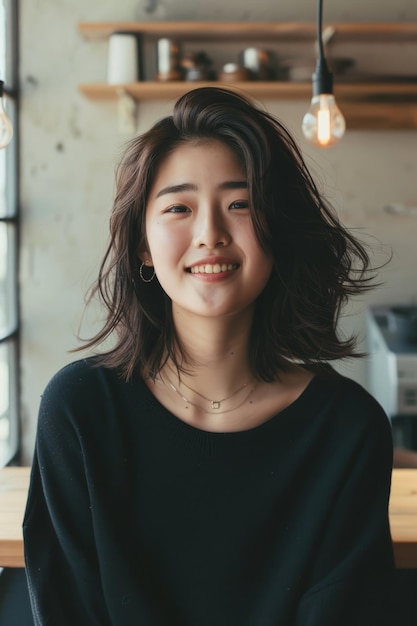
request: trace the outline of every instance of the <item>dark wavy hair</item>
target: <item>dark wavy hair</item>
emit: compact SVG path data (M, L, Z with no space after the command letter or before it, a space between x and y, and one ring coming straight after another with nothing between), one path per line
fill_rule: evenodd
M171 302L156 278L150 284L140 281L138 252L145 242L145 213L148 197L161 162L181 144L214 138L228 145L246 170L254 230L261 246L273 258L273 270L267 285L256 301L250 340L249 352L254 375L266 381L275 380L291 359L317 371L327 369L327 361L358 355L355 336L342 341L336 331L341 309L349 297L369 289L374 279L367 250L339 221L335 213L321 196L294 140L281 122L236 92L216 87L206 87L189 91L176 102L172 115L160 120L149 130L129 142L116 171L116 192L110 222L110 239L96 282L89 292L87 303L98 294L108 311L102 329L82 347L96 348L111 336L115 338L111 348L98 355L98 363L116 369L127 380L135 373L155 378L169 355L179 369L184 369L188 359L176 336L171 310Z

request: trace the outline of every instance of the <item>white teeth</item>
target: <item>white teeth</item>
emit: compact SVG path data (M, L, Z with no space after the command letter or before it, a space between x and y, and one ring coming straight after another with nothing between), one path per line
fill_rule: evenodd
M191 267L191 273L195 273L208 274L230 271L237 268L237 264L221 264L223 265L217 264L212 265L210 264L195 266Z

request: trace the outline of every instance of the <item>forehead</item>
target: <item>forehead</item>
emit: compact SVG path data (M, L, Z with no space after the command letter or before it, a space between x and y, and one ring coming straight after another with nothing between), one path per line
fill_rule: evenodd
M166 176L182 177L197 176L205 173L209 173L221 175L223 171L225 175L232 172L241 176L245 176L245 169L235 151L226 143L218 139L204 138L182 142L176 146L162 159L157 168L154 181Z

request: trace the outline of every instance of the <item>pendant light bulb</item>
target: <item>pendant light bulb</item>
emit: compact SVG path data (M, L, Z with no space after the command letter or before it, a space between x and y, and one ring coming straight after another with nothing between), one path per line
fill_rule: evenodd
M318 57L315 70L312 77L313 91L313 95L309 109L304 116L302 124L302 131L306 139L313 144L320 147L327 147L332 146L339 142L344 135L346 126L344 118L336 103L333 93L333 76L328 67L325 57L322 33L322 8L323 0L317 0L317 35Z
M340 141L344 134L346 126L344 118L336 103L335 98L333 94L319 94L313 96L310 107L303 119L302 126L302 131L306 139L311 143L320 147L329 147L334 145Z
M0 149L5 148L11 142L13 135L13 127L11 122L5 111L3 103L3 87L4 83L0 79Z

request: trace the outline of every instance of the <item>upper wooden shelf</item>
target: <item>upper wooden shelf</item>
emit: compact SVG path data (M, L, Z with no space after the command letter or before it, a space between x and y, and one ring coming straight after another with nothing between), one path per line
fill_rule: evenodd
M240 22L194 21L128 22L79 22L78 29L85 38L92 40L104 39L114 32L131 32L156 37L172 36L179 37L187 37L187 39L210 40L229 38L251 40L259 38L266 39L278 39L284 41L314 41L316 34L316 24L311 22ZM394 42L407 41L417 41L417 23L394 22L386 23L347 23L338 22L334 23L323 24L323 30L328 26L333 28L335 32L334 37L338 41L390 41Z

